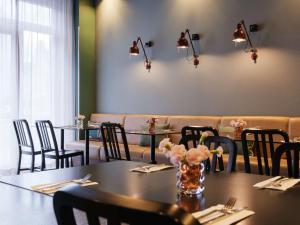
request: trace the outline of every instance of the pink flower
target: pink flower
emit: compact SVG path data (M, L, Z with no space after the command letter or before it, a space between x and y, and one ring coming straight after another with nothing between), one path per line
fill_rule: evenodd
M241 119L236 120L238 121L232 120L230 121L230 125L233 127L243 127L247 126L247 122Z
M187 151L186 156L186 161L187 161L189 165L200 165L198 164L204 160L206 159L203 156L203 155L200 150L195 148L191 148L191 149Z
M171 151L171 150L174 145L174 144L170 142L170 138L165 138L160 142L159 146L159 150L163 152L168 158L168 152Z
M197 148L200 152L201 156L202 154L203 160L204 160L208 159L210 155L210 152L207 146L203 145L198 145Z
M222 156L224 150L223 149L220 145L216 150L217 150L217 156L220 157Z
M171 151L169 151L167 157L170 157L170 160L173 165L176 165L185 158L186 152L185 146L183 145L174 145L171 149Z

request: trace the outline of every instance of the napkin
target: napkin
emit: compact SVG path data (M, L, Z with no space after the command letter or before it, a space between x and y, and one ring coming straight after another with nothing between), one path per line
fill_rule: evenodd
M163 170L169 168L173 168L174 166L166 164L153 164L155 165L151 165L141 166L137 167L130 170L132 172L136 172L149 173L158 171Z
M202 211L196 212L192 214L201 224L203 224L209 221L210 221L209 224L218 225L227 225L235 223L248 217L256 213L252 211L247 209L241 208L243 209L232 209L233 213L227 215L219 211L225 206L221 204L220 204L213 206ZM212 219L215 218L214 220L209 220Z
M286 178L282 178L281 176L277 176L272 178L271 178L261 182L255 184L255 185L252 186L259 189L265 189L263 188L279 190L284 191L292 187L297 184L300 180L300 179ZM280 186L275 184L279 182L280 184Z
M31 189L38 192L50 195L52 195L61 188L62 188L69 185L74 184L78 184L81 186L89 186L98 184L98 182L93 182L89 180L88 180L83 183L80 182L80 180L71 180L67 181L64 181L55 183L41 184L32 186Z

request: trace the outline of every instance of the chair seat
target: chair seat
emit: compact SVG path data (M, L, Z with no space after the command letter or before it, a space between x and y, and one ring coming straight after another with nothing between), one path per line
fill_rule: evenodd
M60 150L59 151L59 158L65 158L78 156L83 155L83 151L81 150L69 150L65 149L64 151ZM45 157L50 158L56 158L56 156L55 151L51 151L53 152L49 152L45 153Z
M21 152L22 154L31 155L36 155L41 154L41 151L34 151L34 153L31 152L33 151L26 150L22 150Z

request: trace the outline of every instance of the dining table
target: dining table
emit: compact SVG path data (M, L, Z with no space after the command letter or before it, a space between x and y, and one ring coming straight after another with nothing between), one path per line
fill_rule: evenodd
M83 187L95 190L119 194L141 199L158 201L173 204L177 204L188 212L193 212L200 211L215 205L225 203L231 197L237 198L236 207L245 207L255 212L255 214L239 222L239 224L270 224L274 225L291 224L300 224L300 218L298 214L300 203L300 185L297 185L285 191L272 190L268 189L259 189L252 187L255 183L263 181L271 177L266 176L235 172L231 173L220 172L218 173L206 173L204 183L205 189L201 195L187 195L179 193L176 187L176 175L177 169L173 168L151 173L132 172L131 169L145 164L140 162L126 161L114 161L85 166L68 168L41 172L23 174L18 176L10 176L0 178L0 224L4 225L19 224L46 225L52 225L56 224L55 215L53 210L52 201L53 197L43 193L33 191L32 186L40 184L71 180L81 178L88 174L93 175L89 180L98 182L98 185Z

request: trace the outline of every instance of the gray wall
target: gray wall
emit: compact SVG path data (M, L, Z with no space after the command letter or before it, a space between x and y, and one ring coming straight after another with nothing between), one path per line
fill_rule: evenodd
M300 115L300 28L299 0L168 0L101 0L96 9L97 74L97 111L105 113L141 113L207 115ZM254 44L258 47L258 61L255 65L250 58L250 54L245 53L242 46L235 47L232 41L232 35L236 25L243 18L247 24L257 23L264 27L261 31L252 36ZM196 70L191 61L187 61L184 52L177 53L176 43L180 32L189 27L191 33L201 33L200 48L200 64ZM144 68L141 55L137 58L129 58L128 53L129 47L139 34L144 41L153 40L155 45L149 51L153 60L152 69L149 74Z

